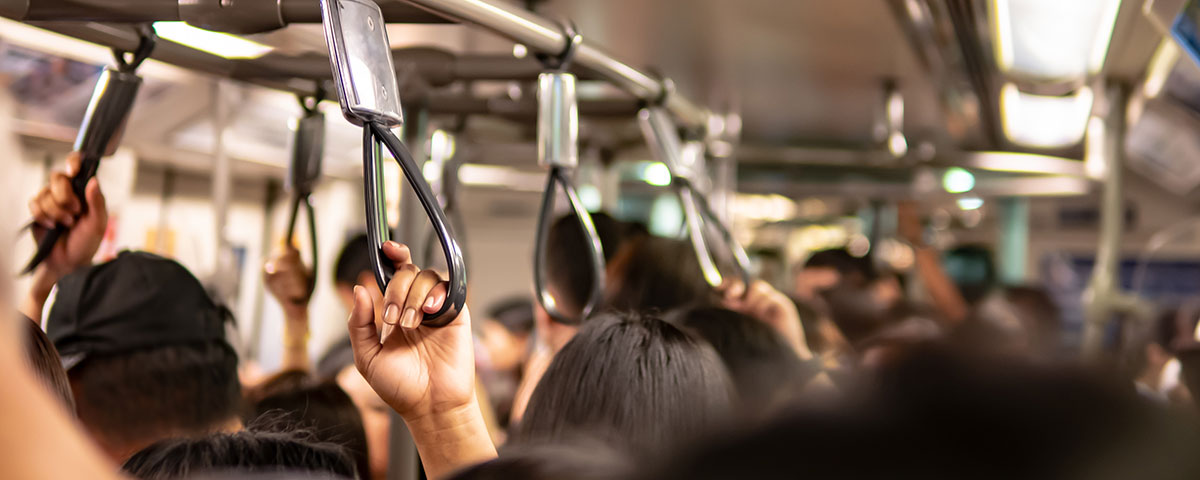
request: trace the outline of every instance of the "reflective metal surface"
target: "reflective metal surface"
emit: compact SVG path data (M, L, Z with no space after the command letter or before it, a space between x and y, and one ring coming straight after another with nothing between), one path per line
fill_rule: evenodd
M578 165L578 111L576 99L575 77L569 73L555 72L548 72L540 75L538 85L538 114L537 118L538 152L539 164L543 166L573 168Z
M335 82L341 99L341 106L346 119L359 127L366 123L376 123L388 127L400 126L403 122L402 108L398 97L399 91L382 13L372 0L321 0L323 8L323 25Z

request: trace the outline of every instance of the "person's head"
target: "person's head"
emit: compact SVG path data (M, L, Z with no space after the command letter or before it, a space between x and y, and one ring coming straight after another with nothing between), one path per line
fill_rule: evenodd
M370 478L385 478L389 462L388 454L390 442L391 410L366 381L355 366L352 347L347 337L332 346L319 360L316 368L317 378L323 380L332 380L350 397L359 413L366 436Z
M713 288L706 282L691 244L683 241L658 237L644 237L628 242L613 260L608 270L608 282L606 306L609 310L660 313L687 306L716 304L719 300Z
M514 443L549 443L585 436L603 438L635 455L648 455L672 448L709 430L729 413L731 397L728 375L710 346L656 316L633 314L600 314L586 322L575 337L556 355L532 395L523 419L514 435Z
M320 442L341 445L352 456L357 470L363 477L371 473L366 436L360 414L353 401L333 380L315 381L305 372L292 370L278 373L246 393L248 408L243 420L248 424L253 424L260 418L287 427L297 426L312 431L314 438Z
M69 274L58 283L59 292L48 316L47 332L64 361L81 423L112 458L119 460L150 443L173 436L195 434L239 428L240 386L237 375L237 355L224 338L228 312L214 303L197 280L180 264L148 253L122 252L115 260Z
M63 367L61 359L53 344L37 324L30 321L21 320L26 333L25 340L26 363L52 394L56 396L72 414L75 410L75 403L66 371Z
M366 233L359 233L345 242L337 258L333 273L335 290L343 306L348 310L354 305L354 298L353 289L356 285L366 288L373 298L377 311L376 318L381 318L382 293L375 278L370 258L370 246L369 239Z
M191 478L195 475L210 475L272 473L325 474L342 478L355 478L355 467L349 456L338 445L320 442L303 432L284 433L278 432L244 431L233 433L220 433L203 436L164 440L139 451L125 462L122 468L127 475L144 480L170 480Z
M648 474L643 478L703 480L822 478L1059 478L1119 479L1128 478L1182 479L1197 478L1197 456L1186 453L1195 449L1197 437L1194 423L1186 418L1173 418L1133 396L1126 387L1098 380L1088 374L1007 360L998 364L993 358L975 359L963 353L926 348L915 350L874 379L871 386L853 391L838 404L811 406L749 432L735 432L713 439L711 445L678 457L674 465Z
M454 475L450 480L553 480L564 479L587 480L618 480L630 478L635 471L633 464L624 456L603 444L591 442L582 443L525 445L501 450L498 458L467 468Z
M502 301L489 309L487 317L481 325L479 340L487 350L489 368L500 371L510 371L518 368L529 349L529 342L535 321L533 303L527 296Z
M671 321L708 342L712 345L726 367L740 397L742 409L754 416L766 414L794 397L804 384L819 372L806 368L794 351L774 329L757 319L728 309L712 307L701 307L677 312L671 315Z
M802 300L812 300L820 293L844 285L855 287L865 287L873 277L871 265L868 259L855 257L844 249L829 249L815 252L797 269L793 273L793 294Z
M1016 354L1050 360L1057 356L1062 346L1062 327L1059 308L1042 288L1028 286L1014 286L995 291L979 302L968 322L958 328L955 334L958 339L976 347L1006 354Z
M569 213L558 218L551 225L547 234L545 256L547 287L553 295L560 311L569 316L578 316L588 301L592 290L593 276L590 262L586 260L590 257L589 242L579 224L578 216L573 213ZM612 260L630 235L630 228L624 223L603 212L590 213L607 264Z

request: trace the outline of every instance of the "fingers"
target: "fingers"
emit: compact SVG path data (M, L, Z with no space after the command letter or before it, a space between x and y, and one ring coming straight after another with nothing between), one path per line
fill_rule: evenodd
M357 368L365 375L367 369L381 349L380 339L374 318L374 306L370 294L360 286L354 286L354 305L347 321L347 326Z
M448 283L444 282L439 282L427 296L426 301L422 307L422 311L427 314L434 314L440 311L448 296Z
M412 264L412 259L410 250L406 245L393 241L384 242L382 249L386 257L393 261L398 268L403 264Z
M40 208L46 219L48 219L51 227L56 223L65 225L69 227L73 225L75 220L72 214L57 203L48 189L43 189L38 195L36 200Z
M67 175L72 176L76 175L80 171L82 163L82 157L81 153L76 151L67 155L66 160L67 165L66 170Z
M48 187L52 200L63 210L68 212L73 215L79 214L81 210L81 206L80 199L76 198L71 183L71 179L64 173L57 172L52 174Z
M439 276L434 270L424 270L419 273L410 286L407 297L400 320L400 327L407 329L413 329L420 326L422 319L422 312L428 308L432 308L437 299L429 295L434 288L442 281ZM432 312L436 313L437 309Z
M401 316L408 297L411 285L420 272L416 266L410 263L398 264L395 272L384 293L384 311L383 322L390 325L395 325L401 322Z
M106 200L101 190L98 178L94 177L87 183L85 190L85 199L88 206L88 210L82 221L83 221L94 227L102 229L107 227L108 219L108 214L106 204Z

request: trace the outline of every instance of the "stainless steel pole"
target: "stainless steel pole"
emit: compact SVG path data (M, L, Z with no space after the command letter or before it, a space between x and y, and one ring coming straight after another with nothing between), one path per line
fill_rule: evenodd
M1123 169L1126 104L1128 97L1128 87L1121 85L1108 87L1106 97L1108 110L1104 124L1106 129L1103 156L1105 172L1100 209L1100 229L1096 257L1090 282L1084 299L1085 321L1081 348L1084 359L1097 360L1103 355L1104 336L1111 321L1120 292L1118 282L1122 232L1124 228L1124 212L1122 168Z

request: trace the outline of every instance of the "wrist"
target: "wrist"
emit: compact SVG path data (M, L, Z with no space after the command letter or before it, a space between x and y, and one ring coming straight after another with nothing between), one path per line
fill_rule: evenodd
M496 457L496 451L491 439L478 404L472 394L472 399L463 404L420 415L402 415L417 447L428 478L435 479L443 478L455 471Z

